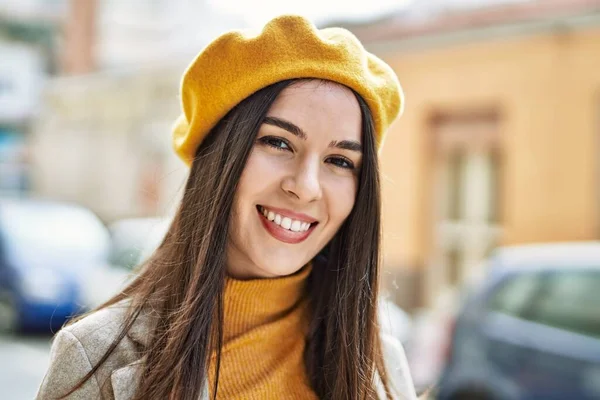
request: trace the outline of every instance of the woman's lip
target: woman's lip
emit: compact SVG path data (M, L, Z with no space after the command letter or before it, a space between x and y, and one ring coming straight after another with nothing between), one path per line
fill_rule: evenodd
M260 207L264 208L277 214L279 214L284 217L288 217L292 219L299 220L303 222L313 223L318 222L318 220L306 214L300 213L285 209L273 207L265 205L260 205Z
M260 220L263 225L267 231L269 233L276 239L281 241L285 243L294 244L300 243L306 239L312 232L315 228L316 224L310 226L309 230L302 232L294 232L284 228L269 220L257 209L257 213Z

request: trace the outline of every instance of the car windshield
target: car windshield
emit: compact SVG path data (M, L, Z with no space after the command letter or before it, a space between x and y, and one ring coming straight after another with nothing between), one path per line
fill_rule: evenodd
M0 208L0 224L5 250L9 258L30 265L46 265L55 262L66 268L76 265L80 267L86 263L103 262L107 256L109 245L108 233L102 224L92 212L82 208L63 205L45 204L16 204L8 206L3 204Z

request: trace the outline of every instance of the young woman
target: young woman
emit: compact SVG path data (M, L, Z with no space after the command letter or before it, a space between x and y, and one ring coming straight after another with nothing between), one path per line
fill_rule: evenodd
M378 281L380 266L380 193L377 155L386 129L402 109L402 92L394 73L385 63L367 52L353 35L340 28L318 30L302 17L286 16L271 20L257 37L234 31L221 36L200 53L184 74L181 91L183 114L175 126L173 140L176 152L191 168L181 204L161 246L143 266L138 276L125 290L87 316L61 330L54 339L50 367L38 393L38 399L64 398L75 399L414 399L415 394L400 343L380 332L377 313Z

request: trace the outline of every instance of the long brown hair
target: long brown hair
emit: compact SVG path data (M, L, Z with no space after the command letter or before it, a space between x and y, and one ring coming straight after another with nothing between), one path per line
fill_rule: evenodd
M212 394L216 399L223 334L223 297L225 281L226 248L233 204L236 188L259 129L270 107L282 90L299 80L286 80L262 89L240 103L222 119L201 144L194 159L181 203L161 245L144 265L136 279L121 292L97 309L101 309L130 298L130 311L121 331L104 356L71 392L92 376L111 354L128 331L144 308L151 307L156 318L156 327L144 352L144 366L135 398L196 400L204 387L213 349L217 352L215 378ZM334 238L316 258L307 287L311 306L311 321L305 354L305 363L313 389L320 399L376 399L375 374L379 375L389 398L390 393L382 357L377 314L378 280L380 260L380 187L373 121L368 107L362 98L355 93L362 115L363 158L355 204L350 214Z

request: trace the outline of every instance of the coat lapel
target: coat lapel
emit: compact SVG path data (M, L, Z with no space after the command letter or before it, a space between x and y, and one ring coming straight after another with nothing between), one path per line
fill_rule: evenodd
M132 326L128 331L127 336L132 340L138 344L142 346L142 348L147 348L149 344L148 342L150 338L151 332L153 332L156 324L156 317L151 310L146 308L141 311Z
M111 374L111 379L115 400L130 400L132 399L139 384L142 371L143 360L137 360L121 368L114 370ZM149 344L150 333L152 332L155 326L155 317L151 310L145 309L139 315L127 334L130 339L138 344L143 348L147 348ZM198 400L209 400L208 389L206 384L203 392Z
M132 399L139 384L139 379L141 371L142 361L138 360L124 367L114 370L111 374L111 381L115 400L130 400Z

